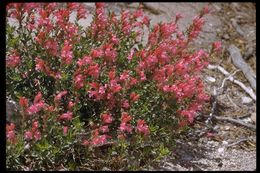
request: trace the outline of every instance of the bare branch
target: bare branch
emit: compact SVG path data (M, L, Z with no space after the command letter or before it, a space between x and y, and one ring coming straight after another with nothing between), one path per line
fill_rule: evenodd
M251 87L247 87L241 82L233 78L235 77L231 76L230 77L230 73L226 71L223 67L209 64L207 68L210 69L217 69L226 76L229 76L228 80L229 80L238 85L247 93L256 101L256 96L252 88Z
M245 123L239 120L228 117L226 117L214 116L215 119L221 121L226 121L240 125L247 127L254 130L255 131L256 130L256 126L253 126L255 125Z

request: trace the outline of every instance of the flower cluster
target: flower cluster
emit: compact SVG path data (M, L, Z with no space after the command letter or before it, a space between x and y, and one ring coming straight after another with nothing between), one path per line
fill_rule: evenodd
M221 49L221 42L214 42L210 53L202 49L192 51L189 46L191 42L197 38L202 29L204 22L204 15L210 12L208 7L204 8L198 16L194 18L186 33L180 31L178 27L178 21L183 17L178 13L175 19L167 23L156 24L148 33L144 33L144 27L150 28L150 20L140 8L132 13L126 10L121 12L118 17L114 12L108 13L104 3L96 3L96 9L91 24L86 28L79 25L79 20L86 19L88 12L84 4L72 3L61 4L57 3L12 3L7 6L7 17L17 20L21 29L17 30L20 40L19 44L22 48L7 48L7 88L16 89L18 84L22 89L14 93L12 97L20 99L19 103L23 113L26 117L26 121L30 122L23 134L25 141L40 140L44 132L51 137L51 132L46 131L46 126L52 122L56 128L62 127L62 132L65 137L73 127L72 122L74 118L84 115L87 122L87 128L83 129L87 134L80 143L85 146L98 146L116 138L127 139L136 135L147 137L152 134L149 126L153 121L152 115L144 117L142 108L152 103L153 99L144 94L145 86L149 85L156 87L152 94L160 93L164 99L159 100L167 105L173 104L168 100L174 100L177 109L176 114L180 127L193 122L197 112L201 110L204 102L210 99L204 91L204 86L200 76L201 71L207 66L209 57L215 52L219 53ZM11 142L15 142L14 124L6 125L7 131L7 137ZM26 81L22 85L11 80L20 77ZM148 42L144 45L142 41L143 34L148 34ZM75 22L70 19L72 15L76 16Z

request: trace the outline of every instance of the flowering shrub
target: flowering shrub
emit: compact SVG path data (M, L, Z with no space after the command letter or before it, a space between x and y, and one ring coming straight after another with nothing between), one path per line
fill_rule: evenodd
M52 170L65 168L70 170L81 169L101 169L102 165L115 169L137 169L169 153L167 146L172 144L173 131L181 128L193 122L197 112L201 110L203 103L210 98L203 92L204 86L200 77L200 73L207 64L207 59L215 52L220 51L220 43L216 42L209 53L203 50L194 50L189 46L198 36L204 23L204 15L210 12L206 6L185 32L180 32L177 23L182 16L178 14L174 20L168 23L161 23L151 27L149 18L139 9L133 12L123 11L118 15L113 12L105 11L105 3L96 3L96 8L92 23L86 29L78 23L89 15L84 5L79 3L10 3L7 7L7 19L15 20L17 26L7 23L6 34L7 40L6 77L7 95L19 103L20 111L19 117L23 120L21 124L6 124L7 142L7 168L12 169ZM144 44L144 26L149 28L148 42ZM139 164L131 164L136 158ZM96 158L102 158L103 162Z

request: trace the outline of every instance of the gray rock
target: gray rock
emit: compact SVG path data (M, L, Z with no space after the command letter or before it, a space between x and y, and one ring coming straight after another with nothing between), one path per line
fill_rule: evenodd
M206 80L212 83L213 83L217 80L216 79L210 76L208 76L207 75Z
M243 96L245 97L240 98L242 99L242 103L245 104L251 103L252 101L253 100L249 97Z

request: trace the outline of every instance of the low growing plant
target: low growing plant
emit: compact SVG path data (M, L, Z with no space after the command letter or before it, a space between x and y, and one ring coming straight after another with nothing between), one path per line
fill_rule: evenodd
M143 12L141 8L133 12L123 11L119 14L106 10L104 3L97 3L93 19L89 26L80 26L80 21L85 19L89 14L84 4L78 3L11 3L7 5L6 44L6 94L20 105L20 113L15 115L21 119L20 123L12 122L6 125L7 143L7 169L15 170L101 170L105 167L114 170L138 170L159 160L171 152L167 148L174 144L174 136L176 131L193 122L197 112L201 111L204 102L209 99L204 90L204 85L200 76L202 70L208 63L209 58L220 50L220 42L213 43L212 49L208 52L202 49L197 50L190 45L198 37L204 23L204 15L210 12L206 6L193 21L186 31L179 31L178 22L182 16L178 14L171 22L157 24L150 27L150 20ZM148 40L144 40L145 27L148 31Z

